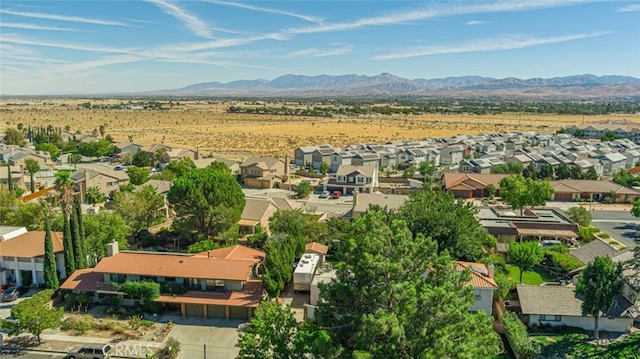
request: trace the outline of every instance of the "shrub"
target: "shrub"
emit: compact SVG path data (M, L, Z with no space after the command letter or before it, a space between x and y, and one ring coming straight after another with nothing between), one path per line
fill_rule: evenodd
M94 327L94 320L92 317L85 315L78 317L70 317L65 320L60 327L63 330L70 331L74 331L76 335L84 335L88 331Z
M161 293L170 294L168 295L175 296L179 296L184 294L187 290L186 286L185 286L181 284L169 282L161 282L160 285L160 289Z
M606 233L602 232L598 234L598 237L605 239L611 238L610 237L610 235Z
M136 330L140 329L139 328L142 324L142 320L143 320L142 316L131 316L128 321L128 323L131 329Z
M166 346L154 354L151 358L158 359L176 359L180 351L180 342L171 336L167 341Z
M579 235L583 240L586 244L587 243L595 239L595 238L594 234L600 231L599 228L591 226L587 227L580 226L579 229Z
M529 339L526 326L523 324L515 313L507 311L503 315L502 319L505 331L513 350L521 359L535 359L540 353L540 347Z
M484 258L482 261L487 267L489 264L493 264L495 269L495 272L498 273L508 274L508 271L506 266L506 262L505 258L500 255L495 255L495 254Z
M563 275L568 273L583 266L581 262L574 258L566 254L553 251L546 251L546 261L548 265L554 268L554 270L562 274Z
M163 312L164 308L162 304L163 303L154 302L150 302L145 304L144 311L148 313L155 314L160 314Z
M160 286L158 283L149 281L139 281L133 282L127 281L123 283L116 286L116 289L125 293L126 294L135 298L141 298L145 303L149 303L156 299L160 296Z

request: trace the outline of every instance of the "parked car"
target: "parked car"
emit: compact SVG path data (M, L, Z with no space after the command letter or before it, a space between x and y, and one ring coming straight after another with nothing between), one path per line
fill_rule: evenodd
M330 192L328 191L324 191L320 194L319 198L329 198L330 196Z
M20 296L28 291L28 288L16 287L11 287L3 291L2 300L5 301L12 301L17 300Z
M66 358L69 359L92 359L96 358L105 359L112 358L110 353L112 348L109 344L88 344L76 348L68 352Z
M118 166L120 165L116 166L115 165L114 170L118 171L123 170L123 166Z
M342 195L341 191L334 191L331 198L334 199L339 199L341 196Z

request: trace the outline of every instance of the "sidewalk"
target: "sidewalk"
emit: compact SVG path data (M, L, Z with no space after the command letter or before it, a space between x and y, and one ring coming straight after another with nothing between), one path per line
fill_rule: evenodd
M37 344L35 337L29 334L23 334L13 337L4 337L4 343L3 350L19 352L28 351L59 353L65 354L75 348L87 344L110 344L112 347L111 353L113 358L144 358L146 354L150 354L164 347L164 342L152 342L133 340L116 340L105 338L101 338L81 336L73 336L57 334L41 334L41 345Z

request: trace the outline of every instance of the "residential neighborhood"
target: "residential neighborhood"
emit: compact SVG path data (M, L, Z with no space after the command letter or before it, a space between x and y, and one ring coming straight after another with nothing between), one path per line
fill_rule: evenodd
M469 300L464 306L466 315L480 315L497 333L509 336L506 313L515 313L524 327L569 327L588 332L594 331L594 316L584 311L581 274L599 258L610 258L612 265L625 265L619 279L624 282L610 306L599 315L599 330L610 335L640 331L640 288L637 282L638 268L627 264L633 259L638 237L624 235L622 231L608 233L590 224L593 213L612 213L621 223L636 226L629 218L640 195L640 187L619 184L619 177L630 176L640 161L639 146L628 138L599 142L565 133L547 134L512 132L350 145L339 149L327 144L297 147L286 158L250 157L241 161L203 156L200 149L174 148L164 144L140 146L133 141L112 144L112 153L94 158L65 153L54 161L49 154L30 147L0 144L0 184L19 193L13 208L29 205L47 207L46 221L53 220L55 230L42 227L43 217L27 221L7 206L0 222L0 284L6 292L12 287L24 288L28 298L50 285L50 274L46 274L47 241L51 242L58 287L52 303L90 313L128 308L157 324L182 323L177 328L214 323L231 326L234 345L224 349L237 356L244 339L238 324L263 319L262 306L275 302L297 321L323 322L332 317L327 308L339 308L331 288L342 287L347 264L336 258L355 254L343 251L346 242L364 246L362 253L372 249L364 242L381 214L407 222L406 228L425 241L419 251L435 246L449 246L454 234L444 234L441 242L436 232L463 224L440 222L450 215L468 216L468 227L446 230L478 232L485 242L466 254L454 254L468 244L450 247L449 265L427 261L420 275L424 282L443 284L432 277L447 271L465 278L451 291L469 289ZM540 201L515 205L507 179L547 182L551 193ZM541 253L538 261L528 266L520 265L516 247L531 243ZM74 231L86 233L84 259L68 254L69 245L78 251ZM98 226L114 226L114 216L123 220L117 226L130 226L128 232L101 233ZM185 186L197 187L216 209L204 208ZM92 143L101 139L63 133L73 141ZM66 187L75 203L71 213L64 209ZM411 218L419 208L436 210L421 220ZM150 298L143 288L148 282L157 285L157 294ZM355 237L346 236L339 222L354 227ZM25 163L27 157L39 163L34 174ZM420 221L431 221L439 227L423 228ZM146 214L133 211L153 203ZM196 181L204 177L216 185ZM436 197L421 203L429 193ZM201 236L205 229L216 235ZM69 311L66 321L78 313Z

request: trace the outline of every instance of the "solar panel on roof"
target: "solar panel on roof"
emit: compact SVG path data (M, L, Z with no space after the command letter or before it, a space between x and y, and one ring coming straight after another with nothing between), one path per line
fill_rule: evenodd
M477 266L473 265L470 265L471 269L476 272L484 275L488 275L488 273L483 269Z

